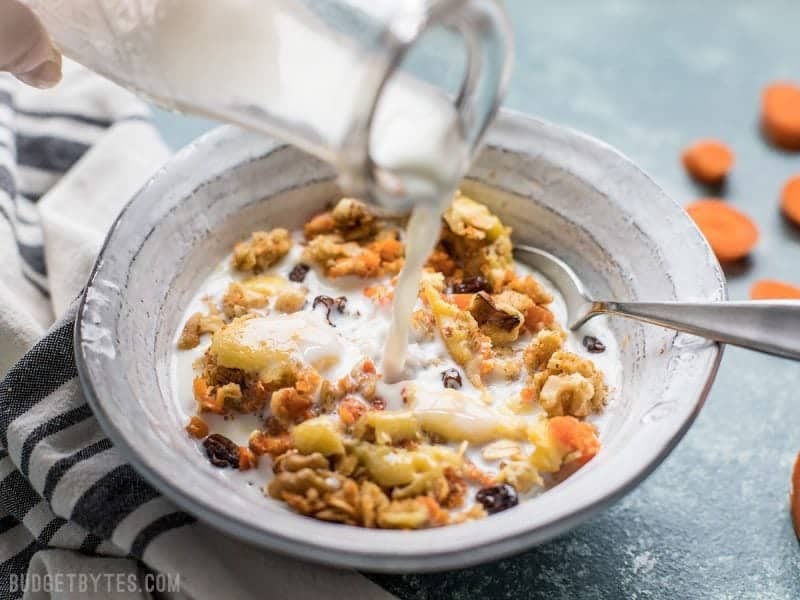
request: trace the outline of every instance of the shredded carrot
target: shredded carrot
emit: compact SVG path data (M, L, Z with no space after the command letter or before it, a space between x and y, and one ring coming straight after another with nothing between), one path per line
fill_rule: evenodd
M788 283L777 280L764 279L754 283L750 291L750 298L756 300L779 299L800 299L800 288L792 285Z
M370 244L370 249L378 253L383 261L391 261L403 256L404 248L404 244L397 240L389 238L388 239L376 241Z
M722 262L736 261L747 256L756 244L759 236L758 229L751 218L718 199L701 199L690 204L685 208L705 236L718 259Z
M286 432L282 432L275 435L269 435L261 431L255 431L250 436L248 443L249 448L256 456L265 454L269 454L274 458L284 453L293 447L290 434Z
M535 333L552 324L554 320L554 314L548 309L539 305L532 305L525 313L525 325L528 330Z
M209 387L205 379L201 377L196 377L193 381L193 391L194 397L198 404L200 411L207 411L219 414L222 414L224 408L223 399L217 397Z
M534 390L530 387L525 386L520 392L520 398L523 404L528 405L532 405L534 401Z
M374 285L365 287L362 291L363 295L369 298L379 305L384 305L390 303L393 299L394 290L384 285Z
M781 208L784 215L795 224L800 226L800 174L789 179L784 186L781 195Z
M367 410L367 406L352 396L348 396L343 399L338 408L338 413L341 420L345 425L351 425L357 421Z
M197 416L192 416L189 423L186 427L186 431L192 437L198 439L203 439L209 434L209 428L206 422L201 418Z
M734 153L722 142L711 139L696 141L682 153L682 162L689 174L698 181L709 184L719 184L729 172L734 162Z
M550 419L548 423L551 434L557 443L580 453L580 460L584 463L594 457L600 451L600 443L594 427L590 424L579 420L571 416L558 416Z
M256 467L258 463L258 458L248 447L244 446L239 446L239 470L247 470Z
M450 303L455 305L459 308L463 310L468 309L471 304L474 294L468 293L456 293L454 294L449 294L444 298Z
M774 83L765 87L762 93L762 112L761 117L763 131L773 144L782 148L790 150L800 150L800 87L790 82L783 81Z
M466 462L463 469L464 477L471 481L479 483L481 486L485 487L495 485L497 482L494 476L483 471L471 462Z

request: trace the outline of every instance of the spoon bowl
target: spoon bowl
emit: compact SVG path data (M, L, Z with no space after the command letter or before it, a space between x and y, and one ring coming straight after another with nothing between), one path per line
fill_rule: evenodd
M578 276L564 261L545 251L531 246L517 244L514 250L524 257L523 261L550 279L564 297L568 313L568 328L577 330L596 315L609 314L626 317L696 335L719 342L726 343L790 359L800 360L800 338L795 334L800 328L800 300L771 300L761 301L692 303L688 302L617 302L592 299Z

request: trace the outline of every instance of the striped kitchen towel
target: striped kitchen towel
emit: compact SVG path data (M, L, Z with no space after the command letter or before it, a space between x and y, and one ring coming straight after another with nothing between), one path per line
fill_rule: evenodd
M0 598L43 597L35 592L48 590L52 597L146 598L151 590L196 598L390 598L394 597L359 573L310 565L254 549L200 524L153 489L124 461L100 429L80 390L73 355L74 305L105 234L124 203L169 155L148 119L146 107L127 92L68 62L63 83L50 92L30 89L0 74L0 377L0 567Z

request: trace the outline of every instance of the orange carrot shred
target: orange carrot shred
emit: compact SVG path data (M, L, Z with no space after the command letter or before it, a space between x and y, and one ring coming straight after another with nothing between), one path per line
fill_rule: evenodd
M758 230L752 219L748 216L718 199L701 199L690 204L685 208L704 235L718 259L722 262L727 262L739 260L747 256L757 243L759 236Z
M783 299L800 299L800 287L794 286L788 283L777 280L763 279L754 283L750 291L750 297L754 300Z
M574 417L570 416L560 416L551 418L548 423L552 435L555 440L562 445L580 452L582 462L588 461L598 453L600 449L600 443L597 437L595 428L591 424L580 421Z
M734 153L722 142L711 139L697 141L682 152L682 162L689 174L698 181L709 184L718 184L727 176L734 162Z
M781 208L784 215L795 224L800 226L800 174L789 179L784 186L781 195Z
M256 467L258 463L258 458L248 447L244 446L239 446L239 470L244 471Z
M468 309L472 301L474 294L468 293L454 293L446 296L445 299L452 304L456 305L460 309L464 310Z
M525 313L525 324L528 330L535 333L552 324L554 320L554 315L548 308L538 305L532 305Z
M203 439L209 434L209 428L206 422L201 418L197 416L192 416L189 423L187 424L186 429L190 436L197 439Z
M800 87L793 83L784 81L774 83L765 87L762 93L761 119L763 131L772 143L779 147L789 150L800 150Z

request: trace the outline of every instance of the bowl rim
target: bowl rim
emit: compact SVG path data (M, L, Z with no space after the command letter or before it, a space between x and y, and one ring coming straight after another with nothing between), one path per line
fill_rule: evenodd
M481 521L459 525L466 535L432 537L438 529L404 532L366 530L373 539L370 545L350 543L358 530L337 536L335 543L322 543L316 538L300 539L291 533L291 523L281 531L254 528L252 524L234 515L221 512L213 505L200 501L174 484L166 475L151 467L117 425L92 376L84 329L87 313L87 298L103 269L103 259L117 241L115 236L134 205L158 180L174 170L191 165L195 154L222 141L244 135L240 130L225 125L205 134L178 152L135 194L118 216L110 230L97 257L77 310L74 327L74 349L78 376L89 405L102 428L120 452L148 482L183 509L219 530L250 543L296 557L334 566L386 572L432 571L470 566L509 555L551 539L590 517L634 488L659 466L688 430L702 407L717 373L724 347L712 342L699 350L704 356L702 374L695 378L696 399L688 402L670 417L674 424L656 447L651 448L645 460L640 459L600 493L572 501L572 507L559 516L531 529L509 519L514 511L493 516L493 521L503 518L506 532L511 524L517 530L505 536L468 535ZM488 137L486 145L503 150L510 150L503 141L523 130L582 144L584 149L601 153L638 176L675 208L681 209L649 176L616 149L588 135L508 110L502 110ZM704 241L706 262L717 281L716 300L728 299L723 271ZM287 146L264 139L262 157ZM335 527L341 533L341 525L322 523L302 516L292 515L315 523L315 528ZM428 533L425 544L413 543L411 536ZM702 236L691 223L695 235ZM444 543L450 536L452 543Z

